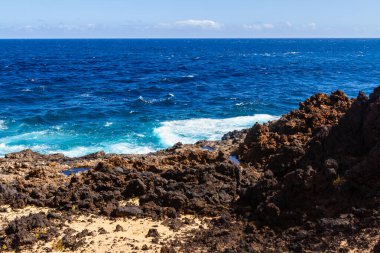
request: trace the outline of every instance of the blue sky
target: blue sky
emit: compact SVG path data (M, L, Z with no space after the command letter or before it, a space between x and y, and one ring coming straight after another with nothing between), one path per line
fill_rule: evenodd
M230 38L305 37L380 37L380 0L236 0L1 0L0 7L0 38L166 38L199 37L203 38L216 37Z

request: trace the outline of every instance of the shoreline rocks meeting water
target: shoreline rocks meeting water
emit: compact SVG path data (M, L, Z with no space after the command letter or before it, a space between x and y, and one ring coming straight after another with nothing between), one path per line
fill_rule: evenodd
M45 155L28 150L9 154L0 159L0 251L49 252L63 251L68 252L380 252L380 201L380 86L368 97L361 93L353 100L339 90L328 94L317 94L300 103L299 108L271 122L255 125L249 129L227 133L220 141L200 141L192 145L176 144L168 149L145 155L120 155L101 152L78 158L69 158L61 154Z

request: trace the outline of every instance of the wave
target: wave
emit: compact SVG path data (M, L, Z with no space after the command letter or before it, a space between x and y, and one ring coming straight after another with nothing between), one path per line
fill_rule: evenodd
M123 142L119 143L109 144L105 143L94 146L78 146L72 147L68 149L59 149L46 145L15 145L3 143L0 143L0 156L4 156L5 154L22 151L22 150L29 149L44 154L50 154L61 153L69 157L79 157L100 151L105 151L106 153L127 154L145 154L156 151L157 149L152 147L146 146L141 146Z
M196 141L205 139L210 140L218 140L226 133L233 130L237 130L250 127L256 122L261 122L277 119L276 116L265 114L259 114L251 116L245 116L222 119L198 118L199 119L178 120L162 122L161 125L153 130L154 135L159 138L160 143L144 142L145 135L139 134L126 141L106 140L96 142L90 141L84 137L83 142L78 142L78 135L63 132L60 126L53 126L50 130L33 131L0 138L0 157L8 153L17 152L28 149L45 154L62 153L69 157L79 157L103 150L107 153L128 154L144 154L156 151L161 148L170 146L178 142L187 143L195 143ZM76 144L67 146L67 143L72 143L76 141ZM0 126L6 123L0 121ZM111 126L110 121L105 124Z
M233 130L239 130L250 127L257 122L261 123L277 119L279 118L276 116L265 114L257 114L252 116L244 116L221 119L202 118L183 120L178 120L162 122L160 126L154 129L154 133L160 140L161 144L167 147L173 145L178 142L189 144L194 143L199 140L218 140L226 133Z
M50 147L46 145L30 145L32 146L26 145L11 145L4 143L0 143L0 156L4 156L6 154L14 152L18 152L27 149L31 149L34 151L42 153L47 153Z
M286 52L282 55L294 55L299 54L302 52L293 51L289 51L291 52Z
M255 56L272 57L285 56L292 55L296 55L301 54L301 52L293 51L288 51L290 52L278 53L280 52L263 53L254 53L251 55ZM245 57L247 56L249 56L245 54L241 55Z
M36 131L18 134L18 135L9 136L1 138L0 139L0 143L7 143L21 141L34 139L35 140L40 139L47 136L49 132L46 130L42 131Z
M0 130L4 130L8 129L8 128L5 121L4 120L0 120Z
M104 127L109 127L113 125L113 122L106 122L104 125Z
M195 74L187 74L189 75L185 75L174 77L166 77L161 79L161 82L173 84L177 84L184 83L191 81L197 77L197 75Z
M162 98L158 99L145 99L143 96L139 96L138 101L146 104L156 104L168 102L172 100L175 96L171 93L168 93L167 95Z
M101 144L97 146L88 147L82 146L73 147L73 148L65 150L52 150L48 151L49 154L56 153L62 153L66 156L71 157L79 157L100 151L105 151L106 153L125 154L146 154L157 150L147 146L141 146L132 144L130 143L122 142L120 143L112 143L114 144L107 143Z
M181 77L186 78L193 78L196 76L192 74L189 75L183 76Z
M104 150L109 153L126 154L145 154L156 151L157 150L153 148L148 146L142 146L134 145L129 143L121 142L122 143L118 143L110 145L106 148Z

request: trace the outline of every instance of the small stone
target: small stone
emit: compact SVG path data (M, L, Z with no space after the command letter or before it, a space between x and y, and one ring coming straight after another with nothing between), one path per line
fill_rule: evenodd
M124 172L123 168L119 167L115 167L114 170L116 172L120 173L124 173Z
M133 206L126 206L124 207L118 207L115 211L115 216L118 217L123 217L138 216L143 214L143 212L139 207Z
M115 232L120 232L124 231L122 226L118 224L115 229Z
M103 228L99 228L98 230L99 234L107 234L108 232Z
M158 237L160 236L157 229L153 228L151 230L150 228L146 236L147 237Z

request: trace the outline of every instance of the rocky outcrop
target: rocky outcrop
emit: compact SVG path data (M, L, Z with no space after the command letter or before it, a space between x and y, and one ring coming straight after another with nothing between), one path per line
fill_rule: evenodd
M316 94L300 104L299 108L283 116L278 120L262 124L256 124L250 129L228 133L219 141L201 141L193 145L185 145L178 143L171 148L146 155L120 155L99 153L76 159L68 158L58 154L46 156L28 150L8 155L0 161L1 182L0 187L0 204L7 204L14 208L22 208L28 205L47 207L69 214L90 213L113 218L139 218L168 219L171 228L178 226L177 217L183 214L191 214L209 219L208 228L203 227L181 241L177 241L163 250L169 252L175 249L184 252L201 250L211 252L345 252L349 250L366 251L379 249L377 241L380 236L380 201L380 87L367 98L362 92L356 99L350 99L341 91L334 92L330 95ZM72 250L77 250L83 244L80 236L67 234L62 243L73 246ZM19 245L13 243L18 234L4 232L1 239L6 246L17 250ZM61 172L72 167L86 167L85 172L64 176ZM54 227L48 217L41 217L37 219L46 222L42 227ZM35 218L25 218L21 224L28 223ZM241 162L231 159L232 155L236 156ZM29 224L24 230L30 231Z
M16 250L20 250L24 248L33 244L39 240L43 240L48 241L57 236L58 235L55 222L53 218L48 216L44 213L39 213L35 214L32 214L28 216L17 219L9 223L9 225L5 228L3 236L0 236L0 244L2 248L2 251L15 249Z
M243 206L249 205L253 213L252 219L257 220L274 228L279 226L286 231L290 227L309 224L313 229L303 227L299 232L305 233L307 239L317 229L326 236L331 237L338 232L347 236L357 233L365 228L377 229L379 225L377 221L380 208L379 196L380 162L380 90L378 87L368 98L361 92L354 101L349 100L340 92L333 93L330 97L322 95L314 96L301 105L300 109L282 117L279 121L261 125L256 125L249 131L244 143L240 148L240 155L243 161L248 162L264 171L264 176L257 181L253 182L241 191L240 202Z
M278 120L263 124L256 124L249 130L245 139L238 149L237 153L241 161L249 164L258 170L270 170L277 176L281 176L292 170L297 163L304 155L308 145L311 140L325 130L338 123L339 119L343 116L350 107L352 102L342 91L336 91L329 96L325 94L317 94L301 103L299 109L291 112L283 116Z

